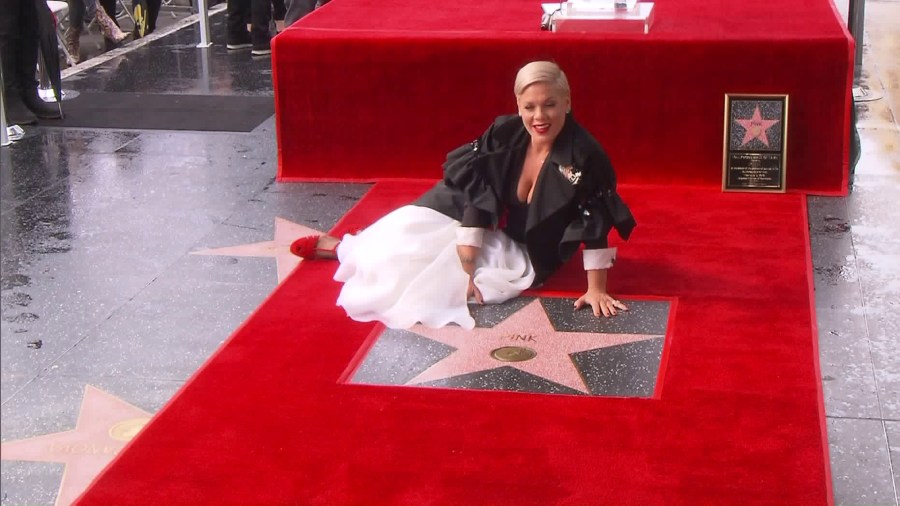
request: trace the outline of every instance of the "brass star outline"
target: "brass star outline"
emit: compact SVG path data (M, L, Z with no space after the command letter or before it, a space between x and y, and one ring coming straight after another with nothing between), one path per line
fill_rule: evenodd
M240 257L270 257L276 259L277 279L279 284L298 266L302 259L290 252L290 245L298 238L310 235L322 235L323 232L295 223L283 218L275 217L274 240L217 248L194 251L189 254L196 255L233 256Z
M66 464L55 505L66 506L74 502L100 472L143 427L151 418L151 414L91 385L85 385L84 393L75 428L70 430L2 443L0 453L1 460L20 460L38 462L54 462Z
M781 120L773 120L763 119L758 105L757 105L751 118L739 119L734 120L745 130L745 134L741 144L742 147L754 139L759 139L765 146L769 147L769 142L767 134L767 130L779 122Z

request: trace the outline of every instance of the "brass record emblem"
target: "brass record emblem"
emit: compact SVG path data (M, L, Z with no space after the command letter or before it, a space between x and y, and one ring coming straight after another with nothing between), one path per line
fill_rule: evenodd
M125 442L129 441L151 420L148 418L135 418L118 423L109 429L109 435L112 439Z
M537 354L534 350L529 348L516 346L507 346L505 347L497 348L490 353L493 358L503 362L523 362L534 358Z

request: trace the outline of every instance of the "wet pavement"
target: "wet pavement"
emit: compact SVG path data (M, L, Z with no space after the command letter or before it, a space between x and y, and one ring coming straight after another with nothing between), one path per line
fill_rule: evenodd
M28 127L25 138L0 151L0 295L2 439L4 443L0 505L66 504L85 484L83 473L111 459L140 427L145 415L157 412L277 285L296 260L277 254L298 231L327 230L367 191L367 184L275 184L276 149L273 117L246 133L149 131ZM867 31L863 74L859 83L867 93L858 106L862 153L849 198L809 197L809 208L821 361L836 505L896 505L900 479L900 267L900 220L896 220L900 180L900 133L896 117L900 101L900 34L900 1L870 1L866 3ZM220 10L211 17L213 47L198 50L199 31L195 25L124 48L68 72L63 88L87 92L198 94L273 97L270 60L224 50L224 13ZM634 341L616 353L584 353L583 373L592 394L605 392L602 363L629 356L641 387L609 386L614 396L629 388L644 397L652 392L661 340ZM432 377L431 386L489 388L501 384L547 393L559 388L507 366L454 381ZM448 345L396 332L386 336L438 362ZM379 376L362 366L357 382L409 382L416 374L403 364L392 366L407 376ZM43 458L12 457L42 447Z
M862 73L857 83L862 92L857 107L861 154L852 182L852 193L846 198L809 197L809 212L821 364L836 505L896 505L900 483L900 222L897 218L900 189L900 135L897 116L900 111L900 37L900 1L870 1L866 3L866 31Z

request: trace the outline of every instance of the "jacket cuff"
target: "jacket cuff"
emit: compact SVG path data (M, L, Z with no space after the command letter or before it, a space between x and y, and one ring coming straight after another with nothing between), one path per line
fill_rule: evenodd
M583 250L583 262L585 270L598 270L611 268L615 262L617 252L617 248L606 248L602 249L587 249Z
M486 228L492 225L492 221L491 214L476 207L470 204L466 204L461 222L463 227L477 227Z
M485 229L476 227L467 227L461 226L456 229L457 245L467 246L482 247L483 239Z

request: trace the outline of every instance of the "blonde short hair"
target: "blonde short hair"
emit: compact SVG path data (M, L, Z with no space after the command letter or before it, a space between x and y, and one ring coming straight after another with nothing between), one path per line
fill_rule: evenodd
M530 85L541 82L549 84L566 96L570 96L570 88L566 75L557 64L549 61L534 61L527 64L520 69L517 74L514 87L514 92L516 96L520 96Z

